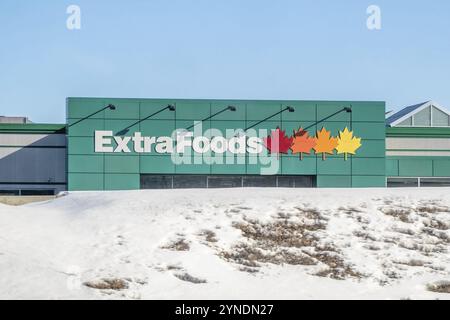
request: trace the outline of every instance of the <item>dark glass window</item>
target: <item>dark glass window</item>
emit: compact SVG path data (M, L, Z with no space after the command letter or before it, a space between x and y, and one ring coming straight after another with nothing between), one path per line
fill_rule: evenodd
M420 183L421 187L450 187L450 178L421 178L421 179Z
M242 177L240 176L209 176L208 179L208 187L211 188L233 188L242 187Z
M418 187L418 178L388 178L387 181L387 186L391 188L410 187Z
M19 190L0 190L0 196L18 196L20 194Z
M230 188L253 187L272 187L295 188L311 188L316 186L316 176L261 176L229 175L161 175L143 174L140 178L141 189L169 189L174 188L178 189L203 188Z
M278 178L278 187L287 188L294 188L295 186L295 181L294 177L285 176L281 176L279 177Z
M172 176L158 175L141 175L140 179L141 189L171 189L172 187Z
M179 189L200 188L207 188L207 176L202 176L181 175L177 176L173 176L173 188Z
M53 195L55 194L55 190L51 189L23 189L25 190L21 190L21 195L24 196L48 196Z
M277 187L277 177L275 176L244 176L243 179L243 186L246 187Z
M278 179L278 187L289 188L310 188L314 187L315 184L315 180L313 176L279 176Z

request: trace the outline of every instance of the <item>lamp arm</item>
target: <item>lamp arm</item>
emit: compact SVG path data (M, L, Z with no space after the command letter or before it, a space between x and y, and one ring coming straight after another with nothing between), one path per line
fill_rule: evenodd
M245 129L244 132L266 121L276 116L277 115L282 113L286 111L292 112L296 111L293 108L288 106L284 109L262 120Z
M115 110L115 106L111 104L108 104L107 106L79 120L72 124L67 126L68 128L73 126L95 115L103 111L108 108L112 110Z

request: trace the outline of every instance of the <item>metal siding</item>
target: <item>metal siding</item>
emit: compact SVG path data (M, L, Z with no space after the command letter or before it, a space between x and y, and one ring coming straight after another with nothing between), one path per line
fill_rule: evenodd
M438 177L450 177L450 159L444 159L442 160L434 160L433 167L433 176Z
M446 139L447 138L421 138L415 137L413 138L386 138L386 149L389 150L395 149L396 150L412 150L410 149L419 150L417 149L424 150L437 150L450 151L450 137Z
M387 176L414 177L450 177L450 158L446 157L434 157L424 156L420 157L414 156L389 156L386 158L387 168Z
M44 147L66 147L66 139L65 135L59 134L0 134L0 147L9 146L14 146L16 147L21 146Z
M105 174L105 190L134 190L140 188L140 174Z
M68 186L68 190L73 191L73 190L82 191L87 191L91 190L93 191L100 190L104 190L104 173L69 173Z
M352 185L351 176L334 176L318 175L317 178L317 187L322 188L350 188Z
M17 131L13 133L0 134L0 169L0 184L27 184L29 188L36 188L40 184L50 185L59 184L61 186L54 187L59 191L65 189L66 177L66 138L64 134L45 134L39 133L43 127L34 134L30 132L24 133ZM24 124L24 130L27 130Z
M316 156L304 155L303 159L300 162L299 155L292 157L282 157L282 174L292 174L313 175L317 175L317 161Z
M242 164L228 165L212 164L174 165L169 155L143 154L95 155L93 148L93 130L112 130L116 133L168 105L173 103L177 107L175 112L166 111L131 128L125 135L130 136L135 131L140 131L146 136L167 136L176 128L185 128L191 126L194 120L201 120L231 105L238 107L236 112L227 111L202 124L202 129L216 128L220 130L243 128L248 127L288 106L296 108L294 113L286 112L258 125L255 129L266 129L270 135L270 130L280 127L290 136L295 129L311 126L316 121L320 120L345 107L352 107L353 115L344 112L308 129L311 135L325 126L335 136L346 127L353 128L355 136L362 138L363 146L345 162L342 155L327 155L327 161L322 161L321 155L306 155L301 162L299 156L290 154L279 156L279 167L276 174L293 175L317 175L318 187L350 187L354 183L361 186L380 186L380 182L385 176L384 134L385 136L384 102L367 102L299 101L257 101L235 100L193 100L159 99L110 99L70 98L67 105L68 122L72 123L78 119L103 107L108 103L118 106L118 112L111 111L103 112L79 127L70 129L68 141L70 190L102 189L105 179L105 189L139 187L139 173L168 174L261 174L261 168L268 165L254 164ZM82 165L77 162L94 161L93 165ZM201 159L201 154L195 154L192 159ZM85 177L86 185L82 185ZM349 123L352 116L353 124ZM123 185L119 180L124 179Z
M428 159L400 159L399 162L399 176L404 177L429 177L433 176L433 161Z
M106 173L139 173L139 156L124 155L122 154L120 155L105 155L104 163L105 163L104 167Z
M352 176L352 187L358 188L377 187L385 187L386 185L386 180L384 176Z
M399 160L395 159L387 159L386 162L386 176L391 177L398 176L399 174Z

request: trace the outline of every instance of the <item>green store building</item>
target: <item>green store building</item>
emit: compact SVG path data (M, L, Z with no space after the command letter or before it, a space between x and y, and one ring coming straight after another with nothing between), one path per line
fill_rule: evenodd
M450 186L450 117L448 111L434 102L427 102L404 108L386 118L385 102L343 101L275 101L229 100L142 99L68 98L66 104L67 124L37 124L0 117L0 194L28 195L33 194L52 194L62 191L195 188L260 187L298 187L341 188Z

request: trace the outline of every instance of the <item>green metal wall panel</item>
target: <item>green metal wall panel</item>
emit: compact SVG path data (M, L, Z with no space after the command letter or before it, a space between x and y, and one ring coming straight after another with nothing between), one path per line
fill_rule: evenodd
M433 176L433 161L425 159L400 159L399 162L399 176L408 177L428 177Z
M325 161L321 159L318 159L317 164L317 171L321 173L319 174L332 175L351 175L351 161L349 160L346 161L342 158L327 158Z
M175 120L146 120L140 123L140 130L143 136L171 136L172 132L176 129L175 124Z
M357 188L379 187L381 188L386 186L386 178L383 176L352 176L352 187Z
M443 160L434 160L433 167L433 175L437 177L449 177L450 175L450 159L447 159Z
M220 101L211 104L211 114L215 114L221 111L230 106L236 107L236 111L232 112L223 112L216 116L213 120L220 121L237 121L245 119L246 115L246 107L245 102L234 101Z
M140 173L139 166L139 156L125 155L105 155L105 173Z
M94 136L94 131L97 130L104 130L105 119L86 119L80 122L75 124L75 122L79 121L81 119L69 119L68 122L68 135L71 136L81 136L90 137Z
M212 128L213 129L217 129L221 131L224 136L226 135L226 130L228 129L232 129L236 130L239 129L243 130L246 128L246 124L245 120L241 120L246 118L240 118L242 119L232 121L228 120L229 121L221 120L217 120L211 121L210 121L209 125L208 123L206 129ZM206 135L204 136L208 136L210 135Z
M292 157L283 157L281 162L282 170L282 174L290 175L290 174L294 175L298 174L305 175L317 175L317 161L315 156L304 155L303 161L300 161L298 156Z
M244 164L239 164L235 162L232 164L226 164L227 159L225 159L223 164L215 164L211 165L211 173L214 174L237 174L241 175L246 173L246 165ZM234 158L230 159L228 161L232 161Z
M93 137L83 137L69 136L67 140L68 145L68 149L69 161L70 162L71 155L97 155L94 151L94 141Z
M352 157L357 158L362 158L375 157L384 158L385 156L385 140L362 140L361 143L362 143L361 147L357 151L357 153Z
M446 157L429 157L425 156L423 157L417 156L413 157L405 156L388 156L386 160L387 169L386 174L389 178L390 176L394 177L396 176L405 177L450 177L450 160Z
M176 120L175 127L176 125L176 129L183 129L192 128L189 130L193 131L195 129L199 130L201 129L204 131L203 132L209 129L210 129L210 121L203 122L199 121L202 119L198 119L197 123L193 120Z
M351 102L350 104L352 108L352 115L353 121L360 122L375 122L385 117L385 113L384 102ZM384 132L384 127L383 130Z
M69 173L68 186L68 190L89 191L104 190L103 185L104 173Z
M175 165L173 164L170 156L152 155L154 156L140 156L140 172L148 174L171 174L175 173Z
M250 101L246 103L246 117L248 121L262 120L280 111L282 106L281 102L265 101L256 101L252 102ZM277 115L269 120L276 121L281 121L281 116Z
M259 133L261 129L262 130L266 130L269 135L273 129L274 130L277 128L282 128L282 123L280 120L276 121L272 120L268 120L262 123L257 123L261 120L248 120L247 118L246 124L246 128L252 127L252 129Z
M105 109L105 119L117 119L124 120L122 119L138 120L140 116L140 105L138 101L134 101L120 100L118 101L113 99L111 100L106 100L105 103L108 104L113 104L116 108L115 110Z
M132 136L135 132L139 132L140 128L139 124L134 125L134 123L138 120L111 119L107 119L103 121L105 121L105 125L104 126L105 130L112 130L114 135L124 135L121 133L125 130L127 130L125 135L128 136Z
M269 164L263 163L265 164L255 164L251 163L247 164L247 174L255 175L266 174L276 174L278 175L282 173L282 161L281 157L278 161L278 165L275 165L276 162L273 163L272 166ZM265 170L271 170L269 171L265 171L265 173L262 172L263 168Z
M314 121L283 121L281 125L281 129L285 131L287 135L292 135L294 130L297 131L301 128L308 128L308 131L310 136L314 136L316 132L316 126Z
M336 113L344 108L350 107L350 104L346 102L317 102L317 118L318 120L328 118L326 121L337 121L346 122L348 126L351 118L350 113L345 112L341 112L331 118L328 117L335 113Z
M352 185L351 176L347 176L327 175L318 175L317 178L317 187L322 188L350 188Z
M436 138L450 138L450 127L409 127L387 127L386 130L386 137L422 137L427 138L425 137Z
M148 117L166 107L169 105L175 105L175 101L169 100L146 100L140 102L140 118L138 119L143 119ZM176 120L176 112L165 110L151 117L152 120Z
M283 122L286 121L293 121L302 123L305 122L314 122L316 119L316 103L311 101L305 102L294 101L290 101L282 104L282 110L288 106L292 107L296 110L293 112L283 113L282 118Z
M140 174L105 174L105 190L134 190L140 188Z
M364 141L368 139L383 140L385 140L386 132L385 122L354 122L353 125L353 130L357 136L360 131L364 134L362 137Z
M182 174L210 174L211 172L211 166L207 164L203 163L201 163L201 157L193 157L193 161L192 164L180 164L175 166L175 173ZM194 164L197 162L198 160L198 164Z
M384 176L386 171L386 162L385 158L352 158L352 165L353 175L375 175Z
M95 112L101 109L107 105L103 99L99 99L91 98L87 99L81 98L68 98L67 100L66 111L67 119L78 119L86 117ZM90 119L104 119L104 111L103 111L91 116Z
M386 162L386 175L389 177L394 177L399 176L399 160L395 159L387 159Z
M68 173L90 173L103 172L104 159L104 155L70 155L68 163Z
M204 119L210 116L211 106L210 102L192 100L192 101L186 100L188 101L182 101L176 102L176 118L180 120L199 120Z

